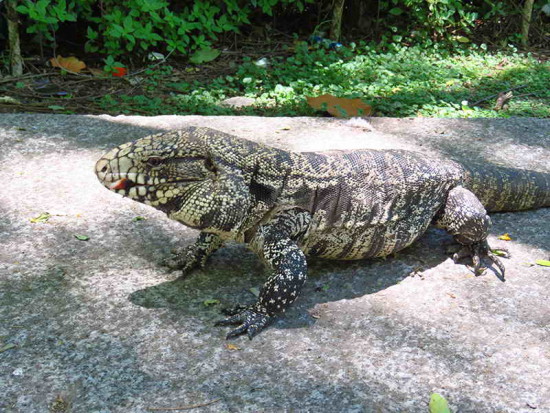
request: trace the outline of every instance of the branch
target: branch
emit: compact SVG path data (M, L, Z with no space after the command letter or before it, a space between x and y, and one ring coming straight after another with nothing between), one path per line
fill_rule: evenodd
M493 95L491 95L482 99L478 101L473 103L471 106L472 107L479 105L479 104L489 100L497 97L501 94L504 94L508 92L521 89L526 87L529 85L523 85L519 86L502 91Z

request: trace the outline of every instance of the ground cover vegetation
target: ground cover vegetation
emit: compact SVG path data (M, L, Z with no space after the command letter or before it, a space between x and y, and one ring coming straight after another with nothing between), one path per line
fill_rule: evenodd
M372 107L375 116L506 117L511 116L550 117L550 65L547 57L550 4L545 1L515 1L397 0L379 1L339 0L329 1L293 0L211 0L175 2L166 0L132 0L121 2L110 0L6 0L0 3L0 43L3 47L0 86L0 110L72 113L177 114L251 114L276 116L323 115L324 111L309 106L307 98L327 94L343 98L359 98ZM8 27L16 15L25 72L20 76L8 76L13 59ZM237 108L219 104L232 96L250 97L251 105ZM525 30L527 2L531 4L527 38ZM60 56L77 56L71 62Z

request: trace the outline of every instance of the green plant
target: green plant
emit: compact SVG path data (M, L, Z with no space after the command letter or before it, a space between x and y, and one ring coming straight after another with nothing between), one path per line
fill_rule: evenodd
M126 107L130 114L134 108L151 113L221 115L238 114L280 116L300 116L323 115L307 105L306 97L329 93L339 97L359 98L372 105L376 116L491 117L526 116L550 117L548 82L550 70L550 63L540 61L531 56L519 54L511 49L505 52L487 52L483 46L453 52L432 50L419 46L410 47L393 45L390 50L382 52L363 42L358 42L357 46L333 51L322 46L310 48L298 44L293 55L286 57L271 57L269 66L257 65L254 59L246 58L233 74L221 76L210 80L188 82L171 80L174 76L171 67L158 67L146 72L143 86L149 97L163 94L164 98L156 101L155 106L143 98L129 97L124 100L118 96L112 96L104 102L106 108ZM220 101L232 96L247 96L256 99L252 107L234 109L221 106ZM527 86L514 92L515 96L503 110L494 111L495 94L521 85Z
M257 9L270 16L276 7L292 6L299 10L304 10L304 4L314 0L257 0L246 2L235 0L200 0L178 4L165 0L130 0L122 2L115 0L21 0L16 9L21 15L28 17L25 23L26 33L38 33L51 42L55 42L55 34L61 24L68 21L74 22L78 20L86 29L85 35L87 39L86 50L90 52L99 52L115 57L131 52L143 53L158 48L169 51L176 50L185 54L210 47L220 34L228 32L238 32L241 25L250 24L249 18Z
M78 0L59 0L55 1L49 0L39 0L35 1L25 0L15 8L20 14L28 16L31 22L26 28L27 33L37 33L43 36L50 41L54 41L54 35L60 24L67 21L76 21L77 17L77 8Z
M475 24L478 14L472 3L458 0L393 0L389 1L380 1L379 6L382 12L388 12L391 33L385 34L384 41L389 43L396 42L401 42L403 38L415 41L415 40L428 38L434 41L444 40L450 42L469 42L468 38L463 35L470 33ZM403 22L406 22L406 26L402 27Z

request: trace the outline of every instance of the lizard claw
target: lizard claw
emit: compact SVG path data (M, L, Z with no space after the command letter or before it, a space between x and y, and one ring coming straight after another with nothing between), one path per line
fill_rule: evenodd
M458 252L453 255L453 261L456 263L463 258L471 257L473 265L474 274L477 276L482 275L486 268L482 267L483 258L487 258L491 263L496 265L501 274L500 276L496 275L503 281L505 281L505 268L503 264L496 254L492 252L486 240L483 241L463 246ZM503 257L508 258L510 257L510 253L504 249L498 249L503 252Z
M230 339L238 336L244 333L248 335L249 339L251 339L261 331L273 321L274 317L249 309L242 311L223 320L221 320L215 323L216 326L239 325L238 327L227 334L226 339Z

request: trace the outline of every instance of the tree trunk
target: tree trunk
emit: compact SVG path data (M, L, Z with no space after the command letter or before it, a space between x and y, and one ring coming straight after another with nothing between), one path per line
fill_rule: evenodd
M20 48L19 27L19 23L17 11L15 10L16 4L16 0L7 0L6 6L8 29L9 53L11 72L11 76L21 76L23 72L23 61Z
M341 36L341 28L343 9L345 0L334 0L333 5L333 12L330 33L330 39L335 41L339 41Z
M522 17L521 26L521 36L522 34L521 42L522 46L526 47L528 43L528 39L529 29L531 21L532 12L534 0L525 0L524 6L522 12L521 19Z

